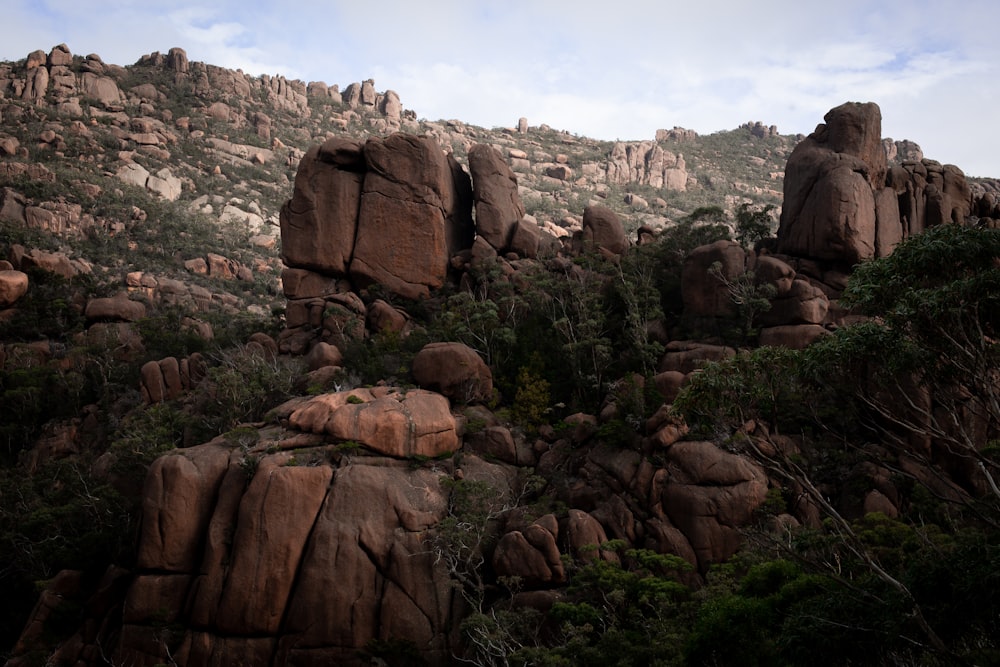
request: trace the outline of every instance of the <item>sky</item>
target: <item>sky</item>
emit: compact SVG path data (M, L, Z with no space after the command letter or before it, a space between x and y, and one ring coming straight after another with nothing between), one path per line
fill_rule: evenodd
M74 0L0 0L6 27L0 46L0 60L20 60L32 51L65 43L75 55L99 54L106 63L130 65L146 54L181 46L191 60L262 74L341 85L374 78L376 90L396 90L404 106L426 120L455 119L487 128L516 126L518 119L601 140L651 140L659 128L685 127L703 134L733 129L750 120L776 126L781 134L809 134L831 108L848 101L875 102L882 108L882 136L918 142L926 157L958 166L968 175L1000 178L1000 134L995 127L1000 105L1000 4L992 0L825 0L701 0L678 2L667 0L295 0L217 0L213 2L119 0L85 3Z

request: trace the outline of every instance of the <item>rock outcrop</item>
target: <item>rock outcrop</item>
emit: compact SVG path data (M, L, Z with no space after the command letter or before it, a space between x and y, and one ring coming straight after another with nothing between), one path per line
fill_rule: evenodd
M788 161L785 179L785 199L776 241L751 251L727 241L696 248L685 260L682 276L682 293L686 318L732 319L739 311L737 300L746 299L751 288L770 285L769 306L754 317L763 344L802 348L851 318L837 303L853 266L862 261L887 255L903 240L935 224L964 224L977 209L990 219L995 211L987 192L976 197L960 169L925 159L889 166L887 146L896 144L880 138L881 113L876 104L847 103L829 111L823 123L797 146ZM919 149L904 145L907 152Z
M372 457L345 458L313 436L262 441L249 452L221 439L160 458L149 471L145 491L143 528L139 546L138 573L128 589L116 661L150 665L164 658L167 649L184 665L240 656L257 664L365 664L359 653L372 640L406 639L427 659L441 665L460 651L453 629L462 607L443 562L435 556L436 526L449 512L443 471ZM464 466L468 479L506 479L501 469L470 456ZM163 621L188 628L171 646L155 638Z
M889 169L881 136L881 111L874 103L847 103L829 111L821 125L795 148L786 167L784 186L785 197L778 234L778 251L786 254L850 266L864 260L889 254L900 241L932 225L948 222L963 222L972 210L972 194L964 175L956 166L947 166L925 159L919 162L908 161Z
M148 361L140 368L140 390L145 404L153 404L176 399L197 386L207 374L207 362L199 352L181 360L174 357Z
M27 292L29 285L29 280L27 274L13 269L0 270L0 308L6 308L14 304Z
M406 391L385 387L361 389L319 395L295 409L289 417L289 425L304 432L328 435L338 440L354 442L385 455L399 457L436 457L454 452L460 445L455 421L451 414L448 400L440 394L422 390Z
M623 254L628 246L628 240L621 220L616 213L604 206L598 204L589 206L584 210L583 221L583 239L586 244L591 244L593 249L603 251L613 256Z
M487 145L476 145L469 151L468 160L473 182L473 195L475 199L476 223L476 233L498 252L505 252L511 244L512 238L517 225L525 215L525 210L518 194L516 178L504 159L495 149Z
M686 191L688 175L685 161L682 154L675 154L662 148L655 142L638 142L632 143L616 142L613 147L605 167L607 183L621 185L632 183L677 191Z
M492 372L476 351L461 343L440 342L428 344L413 358L412 373L417 384L423 388L438 391L452 400L463 403L486 402L493 398Z
M338 278L348 278L360 286L377 283L402 296L419 299L444 284L451 256L471 244L473 231L471 215L471 187L467 176L432 140L397 133L385 139L370 139L363 145L352 140L334 139L310 150L300 164L293 197L281 210L283 259L288 266Z

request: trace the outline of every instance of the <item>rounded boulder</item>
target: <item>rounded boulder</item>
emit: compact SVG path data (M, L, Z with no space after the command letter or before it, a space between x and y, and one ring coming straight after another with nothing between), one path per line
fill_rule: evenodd
M492 372L476 351L462 343L452 342L429 343L417 353L412 364L412 373L417 384L422 388L436 391L455 401L466 403L484 402L490 400L493 394Z

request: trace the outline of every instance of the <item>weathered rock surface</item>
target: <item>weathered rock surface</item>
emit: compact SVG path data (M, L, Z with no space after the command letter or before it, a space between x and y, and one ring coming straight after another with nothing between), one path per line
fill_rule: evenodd
M293 195L281 210L282 252L284 261L290 266L335 275L345 275L352 256L365 169L362 142L353 139L335 138L310 149L299 163Z
M27 292L29 285L29 280L27 274L13 269L0 270L0 308L7 308L15 303Z
M628 246L628 241L623 224L617 214L606 207L601 205L590 205L584 210L583 219L583 238L586 243L591 243L596 248L607 252L613 255L621 255Z
M499 252L504 252L510 245L515 228L526 212L517 191L517 180L501 154L491 146L483 144L477 144L470 149L468 157L470 173L472 177L476 216L476 233Z
M459 234L449 234L448 225L453 222L454 211L448 207L457 200L452 171L445 156L434 141L398 133L384 140L370 139L365 146L365 156L368 169L362 195L358 230L350 271L354 279L366 284L377 283L400 295L410 298L427 297L430 289L437 289L444 284L451 256L461 248L452 248L448 243Z
M765 499L767 490L767 479L764 471L745 458L725 452L709 442L682 441L672 445L666 452L670 480L662 488L663 510L689 541L703 571L712 563L719 562L735 553L740 543L739 527L749 521L753 512Z
M607 183L620 185L634 183L678 191L686 190L688 174L683 156L665 150L654 142L616 142L605 166ZM657 141L667 140L667 136L661 138L658 130Z
M417 384L423 388L439 392L453 400L464 403L483 402L490 400L493 396L492 372L475 350L461 343L438 342L429 344L422 348L413 359L412 372Z
M195 353L188 357L180 359L173 357L148 361L140 368L140 391L145 403L151 404L179 398L183 393L197 387L207 372L207 364L201 353Z
M689 316L718 317L732 316L737 310L727 283L735 282L747 269L747 260L746 251L738 243L721 240L712 244L696 248L685 259L682 268L682 296L685 314Z
M290 451L248 452L220 440L160 458L150 471L146 488L138 575L129 588L116 660L148 665L163 659L165 644L156 641L157 623L168 622L187 628L171 651L187 665L242 656L259 664L363 664L357 653L372 639L411 640L434 665L445 662L458 649L452 630L461 607L442 562L434 556L435 528L449 509L440 471L360 457L334 466L326 456L309 465L298 465ZM504 479L498 467L468 456L467 474L474 478ZM282 448L278 440L269 451Z
M324 394L311 399L292 413L289 424L305 432L329 435L339 440L356 442L377 452L396 457L434 457L455 451L460 444L448 400L439 394L422 390L405 391L383 387L370 389L358 389L330 394Z
M106 298L95 298L88 301L85 311L85 316L89 322L104 321L134 322L146 316L146 308L144 304L130 299L127 292L121 292L114 297Z
M961 170L925 159L889 169L881 137L881 112L876 104L851 102L832 109L815 131L797 146L790 157L785 171L784 202L778 234L780 253L852 265L869 258L888 255L899 241L934 224L964 221L971 211L973 202L970 188Z
M473 231L468 176L430 139L397 133L384 139L371 138L366 144L338 137L310 150L300 163L293 197L281 210L283 258L288 266L336 277L348 276L362 286L377 283L402 296L419 299L445 283L451 256L471 244Z

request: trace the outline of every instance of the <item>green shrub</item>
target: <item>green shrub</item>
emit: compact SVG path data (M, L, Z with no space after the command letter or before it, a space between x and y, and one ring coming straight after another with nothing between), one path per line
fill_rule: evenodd
M240 423L261 421L267 411L292 396L294 382L302 372L302 360L280 357L273 359L250 347L240 347L217 355L205 378L195 392L194 400L206 426L217 433L231 429Z
M511 410L512 416L516 422L531 430L536 428L545 422L551 409L550 400L549 383L543 378L526 367L522 367L518 374L517 383L517 388Z

